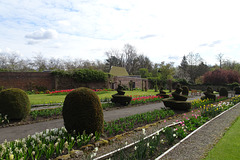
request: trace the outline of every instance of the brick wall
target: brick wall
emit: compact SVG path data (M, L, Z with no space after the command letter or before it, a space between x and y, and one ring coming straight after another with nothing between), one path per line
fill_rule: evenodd
M19 88L25 90L36 90L36 87L43 87L49 90L53 90L53 89L57 90L66 89L72 89L80 87L86 87L94 89L111 88L116 89L118 84L120 83L129 87L129 83L131 79L135 84L135 88L139 88L142 89L142 80L145 80L144 79L137 77L115 77L109 78L108 82L95 82L79 83L70 78L65 77L57 78L54 76L49 72L0 72L0 86L4 86L6 88ZM148 81L146 78L146 86L148 90ZM111 83L109 83L110 79L111 79ZM145 86L145 82L143 82L144 84L144 88Z
M54 77L51 73L43 72L0 72L0 86L4 86L6 88L19 88L25 90L29 90L36 89L36 87L44 87L50 90L54 89L55 85Z
M70 78L62 77L60 78L56 78L56 83L54 84L56 84L55 88L58 89L72 89L82 87L86 87L94 89L99 89L108 88L107 83L103 82L93 82L79 83Z
M19 88L25 90L36 90L36 87L43 87L49 90L53 90L54 89L58 90L65 89L72 89L80 87L86 87L98 89L103 88L108 88L107 83L103 82L98 82L78 83L73 80L74 79L63 77L65 78L55 78L51 73L47 72L0 72L0 86L4 86L6 88Z

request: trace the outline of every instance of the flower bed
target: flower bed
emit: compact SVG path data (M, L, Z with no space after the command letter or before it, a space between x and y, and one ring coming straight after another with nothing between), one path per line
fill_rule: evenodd
M118 159L154 159L173 145L177 143L182 139L212 118L224 111L235 105L235 104L240 102L240 96L239 96L237 97L232 98L231 102L220 102L219 104L215 105L211 104L204 107L198 107L201 109L196 112L200 114L194 114L193 113L191 117L184 117L184 119L180 121L177 120L175 124L177 124L170 127L166 127L161 129L153 135L147 138L142 137L139 142L133 145L130 145L130 147L123 148L123 150L120 149L114 154L110 156L108 154L107 158ZM145 129L143 129L143 136L145 136ZM101 156L103 158L104 156L105 155Z
M52 91L46 92L46 94L53 95L65 95L74 90L75 89L67 89L69 90L64 90ZM92 89L92 91L96 92L98 94L103 94L109 91L114 91L111 89Z
M150 102L161 102L163 98L159 96L142 96L140 97L132 98L131 102L129 103L133 105L136 104L144 104Z
M9 159L13 158L18 159L26 157L34 159L44 159L49 157L53 158L59 155L67 153L72 149L78 149L82 146L90 142L94 142L100 138L100 135L96 134L97 136L93 137L93 135L69 135L64 128L59 129L47 130L46 131L30 136L24 139L18 140L11 142L5 142L0 145L0 156L5 159ZM218 111L217 108L222 108L220 109L225 110L230 107L230 105L238 103L240 101L240 97L232 99L231 103L225 103L223 102L219 105L214 106L214 105L205 106L205 109L202 107L198 107L201 109L198 114L194 114L190 117L186 117L183 121L177 122L180 124L175 127L167 128L152 137L147 141L143 141L129 150L127 155L133 158L137 158L137 159L141 157L145 160L144 156L148 158L150 157L157 156L153 153L159 153L159 149L163 146L169 146L173 144L207 121L210 118L199 114L204 114L208 112L211 107L211 112ZM158 120L172 115L174 113L171 111L167 111L162 110L154 112L150 112L143 114L134 115L126 118L122 118L116 121L105 123L105 136L109 137L132 129ZM205 110L207 106L209 110ZM145 150L141 150L145 148Z

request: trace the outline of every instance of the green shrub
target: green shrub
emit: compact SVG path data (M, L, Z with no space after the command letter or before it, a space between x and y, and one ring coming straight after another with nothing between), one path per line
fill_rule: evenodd
M16 88L12 88L10 89L2 90L0 93L0 113L3 115L7 115L9 120L19 120L23 119L27 116L29 115L30 111L31 108L29 99L27 95L23 90Z
M182 94L188 96L189 92L189 90L187 86L184 86L182 87L183 91L182 89Z
M85 131L88 134L97 132L102 134L103 130L103 112L100 100L96 93L90 89L83 87L76 89L69 93L66 97L63 106L63 115L64 123L65 127L70 134L74 131L81 134Z
M220 88L219 95L221 96L228 97L228 92L226 88Z
M102 71L95 70L91 69L77 69L69 71L59 70L51 72L51 73L57 77L66 77L74 79L77 82L105 82L107 79L107 74Z
M130 104L130 103L132 99L132 97L121 95L112 95L113 98L110 100L114 103L121 104L121 105L126 106L129 104Z
M230 86L231 90L234 90L234 88L239 86L240 84L236 82L232 83L227 85Z

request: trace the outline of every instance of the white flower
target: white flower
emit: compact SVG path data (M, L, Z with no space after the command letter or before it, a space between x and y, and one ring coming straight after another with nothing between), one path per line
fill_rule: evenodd
M96 155L96 153L92 153L94 154L91 154L91 158L95 157Z
M96 153L98 151L98 147L97 147L94 149Z
M176 134L173 134L173 137L176 137Z
M129 142L125 142L125 145L129 144L127 143Z
M43 150L46 146L46 144L43 144L42 146Z
M68 144L67 140L64 144L64 147L67 148L68 148Z
M134 150L137 150L137 146L136 147L135 145Z
M149 147L149 143L147 143L147 147Z
M146 130L143 128L142 130L144 135L146 135Z
M35 151L32 151L32 155L34 156L35 155Z
M152 136L152 139L156 138L154 137L156 136Z
M56 142L54 146L57 147L58 146L58 142Z

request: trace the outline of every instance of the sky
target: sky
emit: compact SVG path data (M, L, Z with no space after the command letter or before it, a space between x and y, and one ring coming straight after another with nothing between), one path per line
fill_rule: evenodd
M168 62L175 62L175 65L179 65L183 56L191 53L199 53L208 65L218 64L217 55L223 53L223 58L240 62L240 25L239 18L240 12L238 0L0 0L0 53L15 53L24 58L31 58L39 54L47 58L69 58L73 59L78 58L85 60L105 60L107 57L104 52L114 49L122 50L125 43L135 47L138 53L149 57L152 62L159 63L163 61Z

